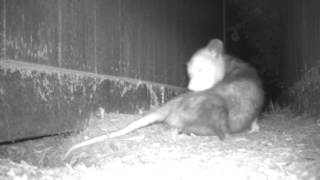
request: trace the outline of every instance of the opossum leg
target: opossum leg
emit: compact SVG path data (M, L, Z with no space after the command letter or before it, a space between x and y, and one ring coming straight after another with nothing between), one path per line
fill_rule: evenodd
M259 125L257 121L257 119L256 119L252 122L251 127L249 131L249 133L255 133L260 131L260 129Z
M182 139L180 138L185 136L186 135L182 132L181 131L181 130L177 128L172 128L171 134L171 138L174 140Z

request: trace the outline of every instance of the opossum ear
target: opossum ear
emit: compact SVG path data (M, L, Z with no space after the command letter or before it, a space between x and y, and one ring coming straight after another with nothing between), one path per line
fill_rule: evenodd
M210 40L207 46L207 47L212 54L215 55L223 54L224 52L224 43L219 39L214 39Z

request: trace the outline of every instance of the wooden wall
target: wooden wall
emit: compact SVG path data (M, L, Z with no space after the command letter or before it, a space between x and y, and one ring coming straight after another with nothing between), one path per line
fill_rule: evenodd
M286 26L285 47L285 56L283 66L283 75L285 80L289 85L289 91L285 94L287 95L291 106L295 108L298 112L302 112L319 117L320 115L319 109L320 107L320 33L320 0L310 0L306 1L300 0L295 0L291 1L287 0L287 9L285 22Z
M1 10L0 16L1 50L1 58L28 62L97 73L145 80L180 86L184 86L186 81L184 64L195 50L205 45L211 37L222 37L222 0L204 0L198 1L188 0L71 0L0 0Z
M222 37L222 0L203 0L199 1L189 0L40 0L0 0L0 142L12 141L67 132L77 131L84 128L97 108L102 107L106 112L135 113L148 111L151 107L160 105L176 95L185 91L182 87L186 84L185 63L194 51L207 43L210 38L217 37Z
M310 0L306 1L302 0L294 0L290 1L288 0L286 4L287 4L287 11L285 15L284 23L286 24L285 51L285 56L283 66L284 79L289 83L292 83L299 80L305 71L316 65L320 60L320 10L320 0Z

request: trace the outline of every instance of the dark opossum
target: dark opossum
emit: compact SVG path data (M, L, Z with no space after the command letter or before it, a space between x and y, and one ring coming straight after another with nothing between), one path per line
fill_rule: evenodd
M225 56L226 62L226 74L223 80L219 82L213 87L208 91L212 91L219 96L226 100L226 107L228 110L228 120L227 124L230 133L238 133L250 128L252 124L257 118L261 111L264 101L264 92L262 86L261 81L255 69L246 64L240 60L229 56Z
M107 135L104 135L82 142L71 147L65 155L65 158L73 151L78 148L102 141L108 139L118 137L129 133L140 128L147 126L154 123L164 122L173 128L175 128L184 133L190 133L201 136L206 136L217 135L220 139L224 138L227 132L227 123L226 125L228 113L225 100L219 96L214 94L210 91L204 91L202 92L191 92L183 94L169 101L160 108L133 122L126 127L120 130Z
M104 135L82 142L71 147L64 157L66 157L74 150L103 140L122 136L142 127L155 123L162 122L167 123L170 127L179 129L181 132L190 133L201 136L208 136L215 135L222 139L228 134L241 132L250 128L253 122L259 114L263 103L263 90L261 87L261 82L254 68L238 59L227 55L223 53L221 44L216 44L222 42L218 40L213 40L206 47L202 49L204 53L198 52L198 56L202 56L199 61L205 60L214 61L209 66L209 70L212 70L210 66L218 66L219 72L214 74L219 76L219 78L211 77L216 79L211 81L209 85L205 85L197 89L195 85L187 87L195 87L195 91L183 94L169 101L158 109L135 121L124 128L108 135ZM196 64L199 59L193 57L191 62ZM217 60L222 62L215 62ZM223 70L219 69L220 66Z

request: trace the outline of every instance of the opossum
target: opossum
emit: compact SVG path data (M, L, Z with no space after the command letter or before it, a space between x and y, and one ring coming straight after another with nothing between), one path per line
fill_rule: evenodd
M224 51L224 45L222 41L218 39L212 39L205 48L200 49L195 53L187 64L187 69L189 80L188 89L192 91L198 91L209 90L224 98L227 103L227 108L229 112L228 123L227 123L230 133L241 132L251 127L251 131L258 131L257 117L260 112L264 102L264 92L262 88L262 82L254 68L240 59L227 54Z
M108 134L96 137L72 146L65 155L65 159L73 151L79 148L108 139L114 138L125 135L140 128L156 123L166 123L172 128L178 129L179 132L201 136L208 136L215 135L222 139L224 139L227 132L227 125L226 125L228 113L224 99L219 96L214 94L210 91L202 91L200 92L189 92L176 97L166 103L162 106L143 117L133 122L121 130Z
M223 52L223 43L219 40L215 39L210 41L208 45L196 52L188 64L188 71L190 79L188 87L191 91L176 97L169 101L158 109L135 121L124 128L108 135L104 135L82 142L71 147L68 151L65 156L66 157L74 150L103 140L118 137L129 133L137 129L156 123L162 122L168 124L170 127L175 128L184 133L191 133L200 136L218 136L222 141L226 134L238 133L250 128L253 122L259 114L263 101L263 91L261 87L261 83L255 69L240 60L228 55ZM194 67L204 62L207 71L202 74L197 72L208 80L203 83L196 82L204 80L198 77Z

